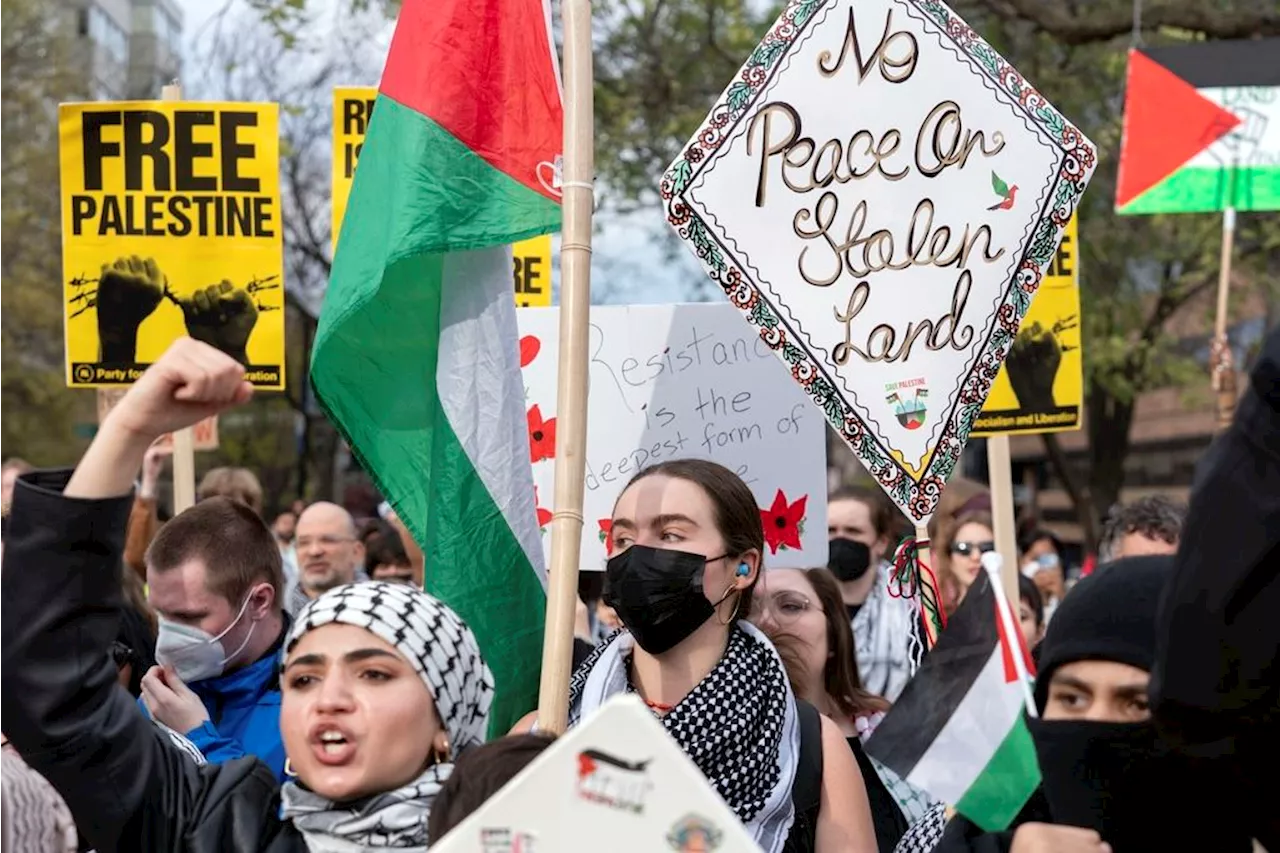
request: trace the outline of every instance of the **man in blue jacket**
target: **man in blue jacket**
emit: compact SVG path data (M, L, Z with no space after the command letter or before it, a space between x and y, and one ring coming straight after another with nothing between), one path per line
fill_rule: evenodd
M288 625L282 606L283 575L281 556L269 528L251 508L226 498L215 497L198 503L165 524L145 554L150 602L160 617L155 656L158 663L142 680L140 702L154 719L189 738L213 764L248 755L258 756L283 782L286 760L279 725L281 695L278 682L279 650Z

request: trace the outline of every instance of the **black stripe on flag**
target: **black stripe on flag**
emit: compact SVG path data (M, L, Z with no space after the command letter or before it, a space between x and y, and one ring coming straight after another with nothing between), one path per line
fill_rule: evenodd
M1213 41L1158 48L1142 48L1142 52L1197 89L1215 87L1263 87L1280 86L1280 38L1253 40Z
M990 660L999 643L994 596L986 572L981 571L933 648L925 657L919 669L866 744L866 752L905 779L939 735Z

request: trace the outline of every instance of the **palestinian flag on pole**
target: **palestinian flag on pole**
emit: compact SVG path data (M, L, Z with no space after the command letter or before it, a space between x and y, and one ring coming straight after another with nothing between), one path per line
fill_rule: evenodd
M1006 829L1041 782L1034 747L1023 716L1025 696L1013 655L1023 654L1027 672L1034 671L1021 637L1009 638L1000 625L995 597L985 571L981 572L921 666L868 742L865 751L908 782L949 804L987 832Z
M554 231L561 223L558 196L544 184L562 150L562 106L545 2L538 0L404 0L349 200L312 356L312 381L323 408L420 544L426 556L426 589L456 610L473 629L498 685L490 731L502 732L536 705L545 607L545 576L529 458L509 243Z
M1126 86L1124 126L1117 186L1116 209L1121 214L1212 212L1232 208L1243 211L1280 210L1280 39L1204 42L1161 48L1130 51Z

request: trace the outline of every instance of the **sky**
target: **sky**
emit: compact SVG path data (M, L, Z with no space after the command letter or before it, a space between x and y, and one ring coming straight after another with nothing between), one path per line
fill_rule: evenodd
M597 212L593 237L592 291L594 303L621 304L645 304L689 301L696 285L701 283L704 275L695 259L680 246L672 257L669 240L664 243L666 224L656 198L650 205L627 215ZM229 18L249 12L243 0L176 0L184 12L183 39L190 57L198 40L209 38L220 14ZM317 32L329 32L344 19L342 0L308 0ZM558 259L553 262L553 278L558 298L559 272ZM369 80L350 80L353 85L376 84L376 70ZM558 253L559 241L557 236L553 241L553 251ZM374 67L380 66L381 58L373 58ZM654 175L655 188L659 176Z

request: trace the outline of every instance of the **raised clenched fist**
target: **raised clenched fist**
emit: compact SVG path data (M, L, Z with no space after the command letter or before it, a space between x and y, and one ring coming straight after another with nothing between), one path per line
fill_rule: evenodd
M244 403L252 396L252 387L245 379L244 367L226 354L203 343L187 338L180 338L144 373L106 418L104 429L109 424L150 442L164 434L188 427L227 408Z
M197 290L195 294L181 303L189 336L212 346L233 357L243 365L248 365L247 343L256 323L258 312L253 300L245 290L236 288L230 281L224 280L220 284Z
M154 312L164 296L167 279L152 258L143 259L136 255L121 258L109 265L103 265L96 294L96 312L102 361L116 363L136 361L136 341L138 329L142 322Z
M1034 322L1019 331L1006 359L1007 374L1020 408L1025 411L1048 412L1055 408L1053 389L1056 376L1062 361L1062 349L1052 330Z

